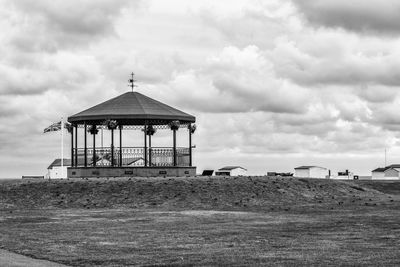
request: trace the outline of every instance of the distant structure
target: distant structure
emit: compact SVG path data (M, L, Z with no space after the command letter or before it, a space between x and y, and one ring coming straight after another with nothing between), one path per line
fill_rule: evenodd
M400 164L393 164L386 167L374 169L371 173L373 181L374 180L396 180L400 179Z
M240 166L228 166L221 168L215 172L215 175L220 176L245 176L247 173L247 169L244 168Z
M24 175L20 178L25 179L32 179L36 180L39 179L44 179L44 176L36 175Z
M110 177L133 176L194 176L197 168L192 165L192 135L196 130L195 117L144 95L133 90L135 81L132 76L130 83L131 91L89 108L72 116L68 117L68 121L71 125L71 165L68 169L68 177ZM143 135L143 147L125 147L122 133L130 131L141 131ZM153 147L151 142L158 130L170 130L172 134L171 147ZM102 147L97 145L96 138L100 129L109 130L111 138L109 147ZM188 132L188 145L184 147L177 147L176 132L181 129ZM118 146L115 145L114 134L119 135ZM89 145L87 134L92 135L92 140ZM78 148L78 139L82 140L82 146Z
M272 177L276 176L283 177L293 177L293 173L289 173L275 172L267 172L267 176L271 176Z
M353 174L355 173L348 171L350 170L346 170L343 172L338 172L337 175L333 175L328 178L333 179L349 180L352 180L357 179L358 176L356 175Z
M63 159L63 167L61 164L61 160L60 158L56 158L47 168L48 172L46 177L50 179L55 179L66 178L62 176L64 175L63 174L67 173L67 169L69 165L70 167L71 161L70 159ZM64 170L61 169L63 168Z
M214 170L206 169L205 171L204 169L201 175L202 176L212 176L214 172Z
M371 175L373 180L374 179L384 179L385 175L384 171L385 171L386 168L382 167L384 168L379 168L372 170Z
M316 166L301 166L294 169L295 171L295 177L306 178L325 178L329 177L329 173L328 169L322 167Z

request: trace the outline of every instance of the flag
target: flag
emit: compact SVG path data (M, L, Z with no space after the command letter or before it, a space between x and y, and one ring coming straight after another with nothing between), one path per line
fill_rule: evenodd
M44 133L45 133L53 131L57 131L61 130L61 121L54 123L48 127L44 129Z

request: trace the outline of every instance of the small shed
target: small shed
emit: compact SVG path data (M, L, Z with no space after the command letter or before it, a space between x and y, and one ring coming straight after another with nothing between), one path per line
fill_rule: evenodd
M375 180L385 180L400 179L400 164L393 164L388 166L379 168L372 170L372 179Z
M247 169L244 168L240 166L226 166L222 168L220 168L217 172L216 170L215 175L219 175L234 176L245 176L247 173Z
M295 168L295 175L296 177L305 178L325 178L329 176L329 172L327 168L316 166L301 166Z
M372 179L383 179L385 176L385 169L387 168L377 168L373 170L372 169L371 175L372 173Z
M53 179L66 178L67 176L67 166L68 168L71 164L71 160L69 159L63 159L63 168L61 165L61 159L59 158L57 159L55 159L48 167L48 173L47 175L49 179Z
M334 176L330 178L337 179L348 179L353 180L355 176L354 173L349 171L350 170L346 170L343 172L338 172L337 176Z

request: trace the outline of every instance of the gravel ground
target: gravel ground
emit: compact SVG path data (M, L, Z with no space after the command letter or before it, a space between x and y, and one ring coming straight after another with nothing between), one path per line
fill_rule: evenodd
M59 263L51 262L46 260L42 260L36 259L18 254L4 250L0 249L0 265L4 267L64 267L68 265L57 264Z

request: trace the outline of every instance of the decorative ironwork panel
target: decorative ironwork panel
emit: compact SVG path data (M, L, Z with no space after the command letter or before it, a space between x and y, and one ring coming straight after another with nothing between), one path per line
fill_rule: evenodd
M128 167L129 166L133 167L144 166L144 147L123 147L121 154L119 147L114 147L114 162L113 166L119 166L120 156L122 153L122 166ZM152 166L169 167L173 166L173 147L153 147L151 148L147 148L147 161L150 167L150 161ZM112 166L111 147L100 147L96 149L95 158L96 166L101 167L108 167ZM177 166L189 166L190 155L189 152L189 148L176 147L177 162ZM78 153L78 161L76 166L80 167L84 166L84 148L74 149L74 153ZM87 167L94 166L93 148L87 148Z
M167 121L165 124L161 124L161 122L159 121L155 121L153 122L149 122L148 126L149 125L151 125L156 129L164 129L169 130L170 128ZM121 125L123 126L123 130L140 130L144 129L144 125ZM100 124L95 126L98 129L108 130L107 126L102 124ZM189 124L190 123L180 123L179 128L187 128ZM79 128L84 128L84 124L77 124L76 126ZM90 127L90 123L86 126L89 128ZM119 129L117 126L117 130Z
M190 155L189 148L177 148L177 165L180 166L189 166L190 159Z
M151 156L151 160L152 166L173 166L173 149L171 148L151 147L153 148L149 149L149 156Z

